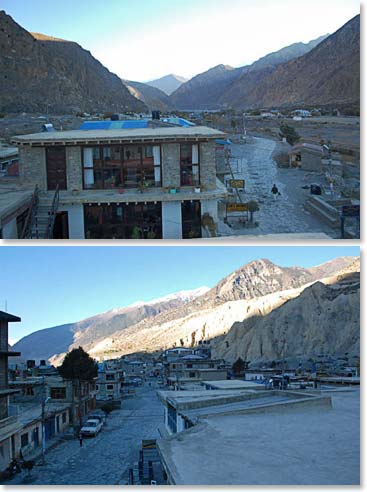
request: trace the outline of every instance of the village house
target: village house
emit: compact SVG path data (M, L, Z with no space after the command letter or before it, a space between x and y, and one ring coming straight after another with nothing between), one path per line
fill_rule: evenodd
M119 399L121 396L122 389L124 381L124 372L119 361L115 360L110 360L99 363L98 370L98 375L96 383L97 396L97 400L112 399Z
M19 163L18 148L16 147L5 146L0 144L0 178L7 176L17 176L19 172Z
M226 189L216 176L216 139L224 137L225 133L206 127L157 127L149 128L111 127L110 121L107 129L85 129L47 132L13 137L12 142L19 147L19 173L22 186L28 190L28 207L29 215L23 235L28 238L113 239L186 239L212 236L218 220L218 201L226 196ZM2 238L19 237L19 227L16 233L17 207L2 228Z
M166 376L168 384L179 387L196 382L210 380L226 380L228 376L228 371L222 359L212 359L204 358L198 355L186 355L170 362L166 363Z
M12 356L19 356L20 353L10 351L8 343L8 322L18 322L22 321L19 317L0 311L0 472L6 469L11 461L16 456L16 446L15 437L21 428L21 424L16 413L15 409L10 408L9 401L9 397L19 390L9 388L8 379L8 358Z
M298 167L304 170L309 171L321 172L323 169L323 165L322 160L324 156L324 150L322 146L308 143L300 143L293 146L289 153L289 167Z

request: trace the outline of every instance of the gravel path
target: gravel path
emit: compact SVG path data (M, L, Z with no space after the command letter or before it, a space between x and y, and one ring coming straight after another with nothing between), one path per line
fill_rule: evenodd
M238 220L228 219L232 226L232 235L260 235L290 233L325 233L334 238L339 237L339 231L331 228L303 209L305 202L310 195L310 191L302 188L302 186L321 182L322 176L315 173L310 173L297 169L279 169L271 157L276 145L274 141L262 138L252 137L248 144L231 144L231 165L236 179L245 179L246 183L245 192L241 193L243 201L256 200L259 204L260 210L254 214L254 221L258 222L259 226L255 228L248 228L238 224ZM270 191L275 183L281 195L275 199Z

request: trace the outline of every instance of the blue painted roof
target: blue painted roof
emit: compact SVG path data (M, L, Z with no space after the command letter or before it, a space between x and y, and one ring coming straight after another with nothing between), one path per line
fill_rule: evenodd
M86 121L80 126L80 130L98 130L123 129L148 128L149 120L126 120L112 121L109 120L105 121Z
M195 126L195 124L185 119L177 117L170 117L168 118L162 118L162 121L168 123L178 125L182 127L186 127Z
M223 140L225 139L216 139L215 142L220 145L229 145L232 143L229 139Z

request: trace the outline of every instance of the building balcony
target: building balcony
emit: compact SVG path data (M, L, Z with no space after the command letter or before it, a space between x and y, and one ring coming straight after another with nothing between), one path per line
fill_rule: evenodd
M96 203L117 203L146 202L159 202L195 200L208 200L225 198L228 194L224 185L218 179L215 189L198 188L191 186L177 188L173 194L169 190L173 188L147 188L142 192L138 189L127 189L121 190L117 189L101 190L86 190L60 191L60 204L64 205ZM53 191L48 192L53 197Z

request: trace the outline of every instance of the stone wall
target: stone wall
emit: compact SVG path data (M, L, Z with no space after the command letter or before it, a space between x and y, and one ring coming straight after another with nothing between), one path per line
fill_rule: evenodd
M78 145L77 147L66 147L66 155L67 177L67 190L83 190L82 163L82 156L81 149Z
M39 147L21 147L19 149L19 173L20 177L25 184L38 185L40 190L47 190L46 163L45 148Z
M212 142L200 143L200 184L207 189L216 189L216 164L215 143L213 140Z
M162 187L180 187L180 145L173 143L171 144L163 144L161 148L162 148Z

